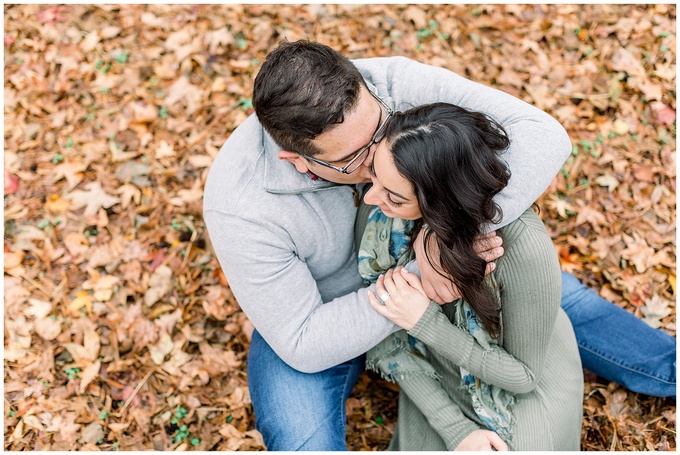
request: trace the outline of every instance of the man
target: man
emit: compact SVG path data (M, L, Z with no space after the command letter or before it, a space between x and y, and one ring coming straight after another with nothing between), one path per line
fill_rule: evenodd
M515 219L542 194L572 149L565 130L549 115L503 92L469 81L445 69L432 67L402 57L349 60L325 45L305 41L282 43L269 55L256 78L253 99L256 112L232 133L216 158L205 186L204 216L216 254L238 302L255 327L249 355L249 385L257 422L269 450L345 450L345 402L363 366L363 353L399 328L372 310L359 277L353 241L353 225L362 184L368 182L373 152L393 111L436 101L445 101L488 114L504 125L512 144L504 155L513 175L509 185L496 199L504 214L500 227ZM626 352L605 336L612 325L633 333L645 333L646 353L654 352L669 371L660 372L644 360L633 369L650 368L642 376L651 376L661 395L675 389L674 338L649 329L635 317L586 290L570 275L565 274L563 304L579 338L579 323L589 323L585 345L595 360L585 366L622 383L628 371ZM428 296L440 304L457 298L456 290L426 262L420 243L416 242L418 265ZM490 237L486 260L498 257L499 237Z

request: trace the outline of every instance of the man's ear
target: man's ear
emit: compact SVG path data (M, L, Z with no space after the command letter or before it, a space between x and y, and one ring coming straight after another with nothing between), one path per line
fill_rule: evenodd
M308 161L299 154L294 152L282 150L278 154L278 158L281 160L288 161L293 164L298 172L303 173L307 173L309 170L308 164L309 165Z

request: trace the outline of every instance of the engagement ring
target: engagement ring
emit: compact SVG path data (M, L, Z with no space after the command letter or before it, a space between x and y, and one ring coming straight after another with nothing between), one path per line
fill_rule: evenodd
M389 293L386 292L382 294L381 293L380 298L383 303L387 301L390 297Z

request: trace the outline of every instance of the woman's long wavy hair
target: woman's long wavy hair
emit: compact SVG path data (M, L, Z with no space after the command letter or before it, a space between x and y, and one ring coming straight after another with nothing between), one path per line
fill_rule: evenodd
M492 199L509 183L510 171L499 156L509 145L507 134L501 125L481 113L473 112L451 104L435 103L395 114L386 132L386 140L398 172L412 183L423 217L417 224L417 229L423 228L423 222L427 225L424 242L427 259L432 264L428 251L432 241L438 243L440 254L438 271L451 278L478 316L486 330L496 338L500 333L500 304L484 282L486 262L473 251L473 242L484 224L500 221L503 211Z

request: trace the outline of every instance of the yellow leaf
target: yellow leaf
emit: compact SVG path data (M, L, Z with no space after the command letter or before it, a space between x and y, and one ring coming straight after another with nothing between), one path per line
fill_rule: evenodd
M670 275L668 279L672 289L674 295L675 293L676 295L676 275Z
M63 213L67 211L70 208L71 204L70 202L59 197L59 195L51 194L45 203L45 208L50 212L54 214Z
M629 128L628 124L624 121L620 119L617 119L614 123L614 130L617 134L621 135L625 135L629 132Z
M85 307L90 314L92 311L92 306L93 300L89 293L85 291L81 291L76 293L75 292L76 297L69 305L69 310L73 311L77 311L84 307Z

